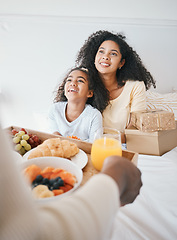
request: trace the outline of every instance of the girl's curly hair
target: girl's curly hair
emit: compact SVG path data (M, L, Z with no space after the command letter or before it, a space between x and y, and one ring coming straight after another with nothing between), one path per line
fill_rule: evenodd
M139 81L143 81L148 91L152 84L155 89L156 87L155 81L152 76L147 70L143 64L138 54L126 43L125 39L126 37L121 34L117 33L112 33L108 31L100 30L90 35L83 45L78 53L76 60L76 66L82 65L89 69L91 73L92 77L92 81L94 82L94 92L97 96L95 106L97 108L102 112L106 107L109 103L109 92L105 87L94 64L95 60L95 57L100 45L107 40L111 40L117 43L119 47L122 58L121 60L125 59L125 63L121 69L117 69L117 81L119 86L124 86L126 81L129 80Z
M86 68L82 66L78 67L75 67L70 69L64 78L62 82L58 87L58 89L54 92L55 94L54 101L53 101L54 103L58 102L67 101L67 99L64 93L64 89L66 81L70 73L76 70L82 71L82 72L86 73L88 82L89 84L89 90L94 90L94 86L93 82L90 77L90 71ZM94 103L95 98L94 94L93 97L87 99L87 100L86 104L90 104L90 105L94 106L93 101Z

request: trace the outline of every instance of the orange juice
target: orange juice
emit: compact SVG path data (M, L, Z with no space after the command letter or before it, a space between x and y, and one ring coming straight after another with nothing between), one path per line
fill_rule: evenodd
M96 139L92 145L91 154L91 160L93 165L97 170L101 170L101 169L103 165L104 159L108 157L109 156L115 155L122 156L122 151L121 144L118 140L111 138L106 138L106 137L104 138Z

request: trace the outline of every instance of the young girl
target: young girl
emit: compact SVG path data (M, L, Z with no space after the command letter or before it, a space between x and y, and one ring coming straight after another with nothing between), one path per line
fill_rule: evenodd
M57 94L54 100L54 104L50 107L48 118L49 116L49 123L51 131L55 134L61 135L67 137L75 137L84 141L93 142L95 132L102 127L102 116L100 112L96 108L92 107L94 99L93 92L93 84L91 81L88 69L82 67L78 67L70 70L66 77L64 78L63 83L58 87Z

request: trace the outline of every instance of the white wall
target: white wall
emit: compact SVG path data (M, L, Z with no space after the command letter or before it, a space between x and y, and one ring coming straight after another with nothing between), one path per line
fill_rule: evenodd
M91 33L100 29L107 29L111 31L122 32L127 36L127 40L138 52L144 63L153 75L157 82L157 91L164 93L169 92L174 88L177 88L177 59L176 61L177 51L176 45L177 39L177 1L144 1L140 0L132 1L119 1L115 0L107 1L81 1L83 0L71 1L67 0L63 1L56 0L50 1L45 0L37 1L24 1L0 0L0 79L1 107L1 119L3 127L14 125L48 131L45 116L52 101L53 97L52 93L58 83L67 69L73 66L76 55L85 40Z
M95 0L62 0L0 0L0 14L21 14L44 15L60 16L93 17L108 17L131 18L154 19L162 19L177 20L177 4L176 0L133 0Z

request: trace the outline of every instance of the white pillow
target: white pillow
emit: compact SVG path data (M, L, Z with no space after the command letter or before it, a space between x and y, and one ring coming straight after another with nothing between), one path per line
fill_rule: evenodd
M147 92L146 90L146 97L147 109L153 110L156 109L160 109L172 112L174 112L175 118L177 121L177 92L170 93L164 94L159 93L148 90Z

